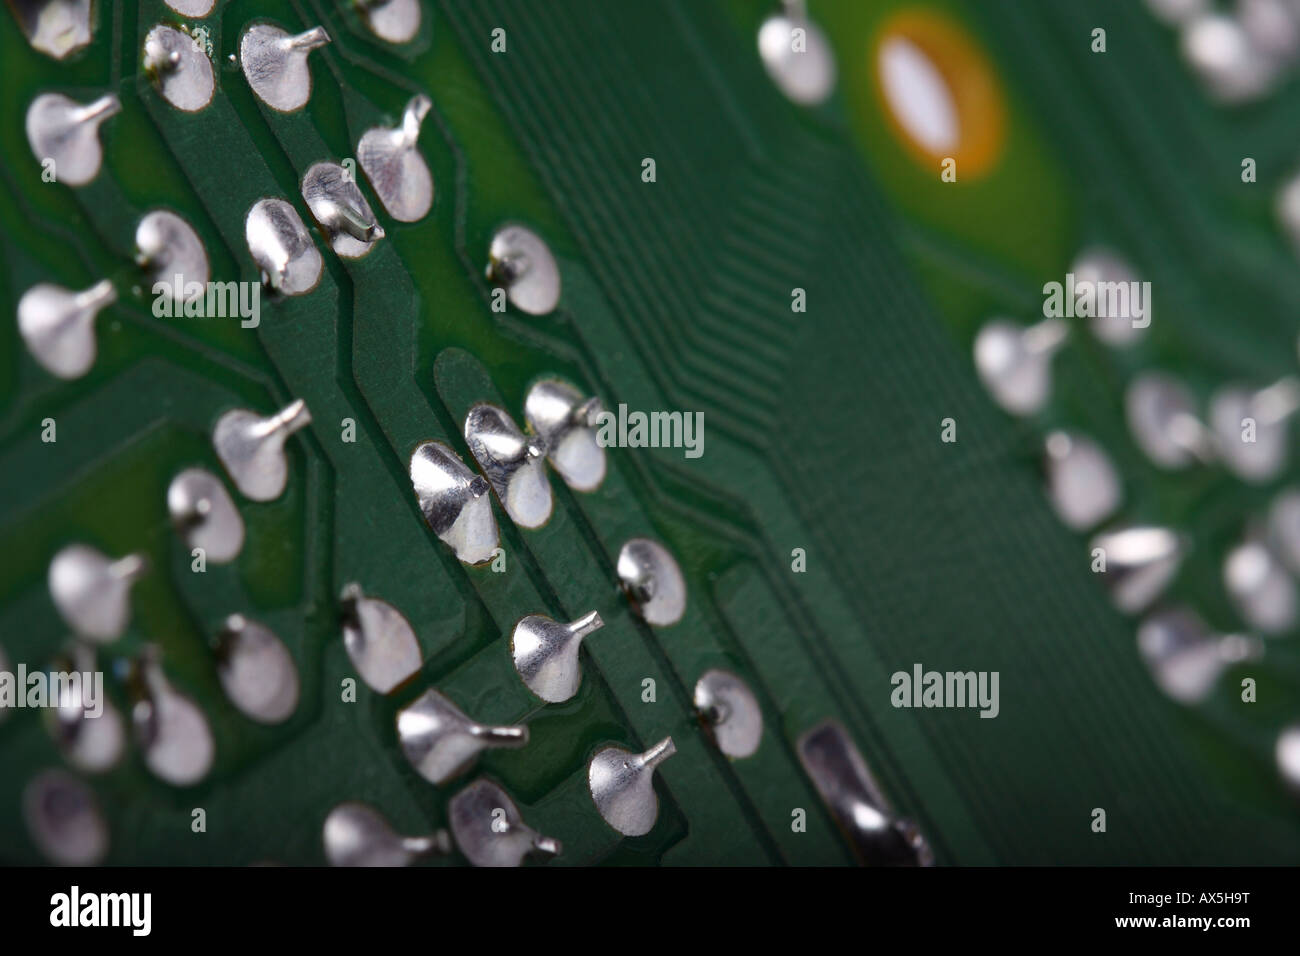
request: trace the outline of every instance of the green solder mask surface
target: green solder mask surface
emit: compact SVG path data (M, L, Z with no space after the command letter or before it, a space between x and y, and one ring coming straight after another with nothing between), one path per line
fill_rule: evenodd
M156 23L186 23L160 2L97 3L93 44L60 64L30 49L8 13L0 17L0 300L11 318L25 289L44 280L79 289L108 276L121 297L97 319L98 357L90 374L69 383L50 377L28 356L13 320L0 323L0 640L10 659L41 667L70 639L45 586L50 557L71 541L149 557L126 636L98 651L110 698L126 714L125 668L146 643L159 646L168 678L202 707L216 738L216 763L200 785L178 790L150 776L134 743L119 766L89 780L110 826L109 863L321 863L324 816L342 800L367 801L408 835L447 825L447 799L482 774L506 788L529 825L564 843L552 863L849 864L854 856L795 756L798 736L827 717L847 727L895 809L918 822L942 864L1300 862L1300 816L1275 776L1272 741L1298 708L1295 636L1270 643L1254 706L1240 705L1235 668L1205 705L1184 710L1158 693L1138 657L1133 630L1089 571L1085 539L1064 529L1042 495L1038 430L997 410L974 378L969 342L988 315L1036 315L1042 282L1061 277L1084 240L1105 239L1138 257L1162 290L1149 360L1179 366L1199 390L1229 376L1267 382L1292 368L1297 275L1263 200L1291 157L1280 120L1296 91L1245 119L1224 120L1180 69L1170 39L1132 3L922 3L961 22L989 56L1007 93L1005 154L990 175L947 185L894 142L867 88L872 31L901 3L813 2L811 11L835 45L840 85L823 107L795 107L768 80L754 46L765 3L454 0L427 5L419 37L397 49L374 39L350 6L321 0L222 3L207 19L218 89L207 109L183 115L160 98L139 64L144 34ZM386 235L364 259L340 260L313 230L326 265L318 288L296 299L264 299L256 330L231 319L155 318L148 281L133 261L134 226L147 209L170 207L197 228L218 281L258 279L243 236L246 211L260 197L284 197L312 224L298 188L311 163L349 158L366 128L393 124L417 91L434 101L419 141L436 183L433 210L416 224L381 217ZM517 529L494 502L508 570L463 566L422 520L406 468L417 443L440 439L471 462L460 429L470 405L493 401L521 422L526 389L540 377L564 377L611 408L704 412L705 450L609 448L605 483L582 495L552 476L555 513L541 530ZM1083 337L1060 357L1051 419L1084 429L1117 456L1132 512L1186 529L1197 551L1173 588L1226 631L1235 625L1214 560L1265 496L1223 476L1164 476L1146 463L1125 433L1116 361ZM269 412L304 398L314 422L289 442L290 484L275 502L238 501L249 535L237 562L197 573L166 515L165 490L178 470L198 464L224 476L209 439L215 419L232 406ZM395 712L432 686L480 721L530 725L526 749L485 753L470 773L438 789L419 777L397 747ZM231 612L266 623L285 641L299 669L303 699L286 724L260 727L231 706L217 681L211 637ZM398 607L415 627L426 664L416 678L386 698L358 683L355 703L341 701L341 683L357 677L341 642L338 594L349 581ZM44 182L23 133L26 104L47 90L85 101L111 89L124 109L101 129L104 169L86 188ZM312 54L313 96L303 111L279 115L258 102L232 58L246 24L263 17L295 32L323 24L333 42ZM584 644L582 689L566 704L544 705L522 685L509 660L509 629L526 613L571 620L594 608L607 624ZM587 790L587 761L607 743L639 751L671 734L679 752L656 770L660 817L646 837L623 838L600 819ZM490 235L505 221L525 222L550 244L564 277L561 307L544 318L493 310L484 268ZM23 824L22 788L41 768L65 764L41 714L17 710L0 725L0 860L42 862ZM764 740L754 757L730 761L710 743L691 706L693 683L710 666L742 674L763 706ZM679 560L690 596L681 622L653 630L631 611L613 569L622 542L657 537ZM1000 711L894 709L889 675L919 662L927 668L1000 672ZM1241 135L1274 164L1251 198L1236 194ZM1110 27L1112 50L1090 60L1085 39L1093 19ZM946 417L959 421L957 443L938 440ZM807 312L791 312L791 289L806 289ZM1109 814L1105 835L1089 827L1097 807ZM791 573L794 548L805 549L807 571ZM191 832L195 807L206 810L206 833ZM41 441L44 419L57 421L57 442ZM640 177L644 157L656 159L656 182Z

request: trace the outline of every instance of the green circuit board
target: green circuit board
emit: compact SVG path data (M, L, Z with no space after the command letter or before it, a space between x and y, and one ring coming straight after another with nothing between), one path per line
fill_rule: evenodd
M1297 455L1260 480L1243 480L1216 451L1175 469L1150 460L1125 410L1133 381L1154 370L1178 378L1203 410L1226 383L1260 389L1296 375L1300 272L1277 199L1300 167L1294 123L1300 84L1280 70L1253 99L1225 103L1198 78L1177 26L1130 0L811 0L806 9L762 0L443 0L421 3L413 37L387 43L374 27L383 8L342 0L225 0L192 17L159 0L94 1L87 41L59 59L35 47L16 0L0 13L0 663L35 670L87 647L123 726L120 754L92 773L75 763L50 711L0 713L0 862L63 862L33 821L33 780L79 781L101 832L81 862L323 865L332 857L322 828L339 805L365 803L397 834L418 837L451 827L451 801L477 779L496 783L528 826L563 845L530 864L833 865L877 862L807 762L809 733L833 720L868 768L883 810L909 820L938 864L1300 863L1300 809L1288 787L1284 731L1300 717L1300 624L1258 627L1225 580L1225 560L1300 475ZM412 484L411 459L426 442L443 443L474 473L487 470L464 435L470 408L489 402L524 427L527 396L548 380L564 381L605 408L698 414L698 448L610 445L599 487L582 491L542 464L554 506L540 527L526 527L489 495L500 541L489 560L464 561L430 523ZM1045 291L1091 246L1117 250L1150 285L1150 326L1138 342L1114 349L1074 317L1052 361L1049 395L1025 415L998 406L972 357L987 321L1042 322ZM166 315L138 229L153 209L180 216L205 249L211 280L261 289L259 316ZM51 561L72 544L143 559L120 632L88 643L51 593ZM40 282L83 291L107 279L116 294L94 318L94 364L73 378L50 373L22 336L19 300ZM528 727L526 746L486 748L450 779L435 785L405 753L399 719L433 688L481 724ZM223 685L221 635L231 614L259 623L282 642L298 684L292 713L274 721L250 719ZM287 484L267 501L248 496L213 442L217 423L234 408L269 417L300 399L311 420L286 439ZM1192 703L1161 687L1136 636L1153 612L1189 606L1231 657ZM1087 530L1064 523L1044 490L1044 440L1086 434L1113 462L1122 499ZM121 105L96 128L103 161L86 183L72 186L34 155L28 106L45 93ZM959 142L946 152L894 114L880 74L882 43L904 37L951 83ZM582 642L577 692L551 704L527 687L512 660L512 629L528 614L571 622L594 610L604 625ZM367 130L396 128L419 96L429 101L413 151L432 175L432 206L412 222L396 218L356 155ZM351 583L400 612L418 641L419 667L386 692L363 681L345 643ZM1116 606L1094 536L1124 526L1169 528L1184 555L1160 593L1139 610ZM168 509L169 487L189 467L218 476L246 531L234 560L199 562ZM611 745L637 755L670 736L676 752L653 769L658 808L647 833L621 832L593 797L592 760ZM323 264L314 288L283 295L250 253L249 210L268 197L293 206ZM311 85L305 105L277 110L250 83L244 38L257 23L329 38L304 54ZM789 94L755 38L776 15L815 25L834 64L832 87L814 103ZM181 785L157 771L159 705L148 674L191 703L210 732L210 765ZM545 241L560 280L558 305L535 315L501 294L511 281L491 250L512 222ZM382 230L349 258L303 190L318 162L348 170ZM686 606L675 624L654 624L619 570L625 543L659 541L681 570ZM724 753L696 685L713 668L741 678L761 718L761 742L746 757ZM997 674L997 708L898 706L896 675L915 669ZM213 88L200 109L181 110L163 94L194 65L205 61ZM186 56L152 60L147 36L161 24L196 42ZM471 856L456 839L413 862L463 866Z

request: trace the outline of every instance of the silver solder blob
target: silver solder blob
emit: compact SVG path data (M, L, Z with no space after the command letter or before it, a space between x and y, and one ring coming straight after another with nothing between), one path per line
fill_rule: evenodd
M93 366L97 351L94 323L98 312L118 299L112 281L105 279L83 291L77 292L49 283L37 284L25 292L18 304L18 324L20 333L31 355L49 373L63 379L75 379L85 374Z
M302 194L310 209L336 254L345 258L360 258L368 254L375 243L386 235L350 173L340 165L332 162L319 162L308 168L302 183Z
M1071 267L1077 285L1083 282L1094 283L1121 283L1131 289L1140 280L1135 270L1124 258L1112 250L1101 247L1092 247L1084 250L1077 256ZM1135 327L1131 315L1092 316L1088 321L1090 329L1097 338L1109 346L1123 348L1133 346L1149 329L1149 325Z
M232 498L219 478L205 468L192 467L183 470L174 477L167 490L167 508L175 530L189 549L202 549L205 559L218 564L232 562L242 550L245 536L244 521Z
M1154 614L1143 621L1139 628L1137 638L1140 653L1157 686L1170 698L1185 705L1199 704L1210 694L1222 673L1230 664L1259 658L1264 650L1257 639L1236 635L1214 635L1195 613L1183 607L1174 607Z
M549 247L543 239L530 229L519 224L510 224L501 228L493 235L489 248L489 261L486 271L487 278L503 287L511 304L523 312L533 315L542 315L552 312L558 304L561 290L561 277L557 263Z
M60 60L85 47L91 42L91 0L11 0L10 5L22 31L32 48L53 58Z
M284 199L264 198L255 203L249 210L245 224L245 236L251 257L261 271L264 283L280 294L291 296L303 294L315 288L323 272L323 259L295 208Z
M61 93L46 93L36 97L29 106L26 116L26 132L31 151L39 164L52 159L55 180L72 187L85 186L97 176L101 168L103 153L99 137L99 127L101 123L121 110L121 103L115 94L108 94L84 106Z
M527 744L530 735L527 726L488 726L469 719L450 699L432 688L397 713L397 733L399 744L410 763L423 778L438 786L467 769L484 748L520 748Z
M300 690L298 671L294 659L281 639L267 627L237 614L228 617L217 638L218 675L224 691L235 707L252 720L269 725L282 723L294 713L299 702Z
M1104 578L1116 606L1125 613L1136 614L1151 605L1164 591L1176 575L1188 548L1184 538L1172 530L1156 526L1132 526L1104 532L1095 536L1090 543L1090 551L1100 549L1104 556L1105 564Z
M1068 324L1060 319L1050 318L1026 328L1002 319L991 320L982 327L974 341L974 360L979 377L996 402L1007 412L1020 416L1030 415L1040 410L1048 399L1051 388L1051 358L1064 343L1069 330Z
M99 863L107 853L109 842L109 830L94 794L85 783L63 770L51 769L42 772L28 783L23 792L23 813L32 840L50 862L61 865L85 866Z
M595 416L603 409L598 397L586 398L576 388L557 380L544 380L532 385L525 399L525 419L530 429L538 436L547 450L547 459L569 487L585 493L594 490L603 482L606 471L606 454L597 437Z
M1119 475L1109 457L1099 445L1085 437L1064 431L1053 431L1045 441L1048 496L1058 516L1072 530L1083 531L1093 528L1112 515L1121 503L1122 489Z
M327 32L319 26L296 35L268 23L259 23L246 30L240 40L240 62L245 78L256 95L271 108L283 112L293 112L305 106L311 96L311 75L308 62L309 52L331 42Z
M54 707L47 711L47 726L60 750L71 765L86 773L102 773L117 765L125 751L126 733L124 718L105 694L96 703L99 712L92 710L84 683L75 687L60 684ZM67 673L93 674L99 670L93 648L83 642L74 642L68 653L58 656L53 669ZM0 670L6 669L0 661Z
M417 145L421 124L433 104L423 93L411 98L404 111L402 121L396 128L376 127L365 132L358 143L357 160L387 213L400 222L416 222L429 212L433 201L434 185L431 172Z
M197 783L207 775L214 761L215 743L207 719L194 701L176 690L164 675L156 648L148 647L134 664L131 679L133 701L132 716L137 744L143 752L146 766L160 779L176 786L187 786Z
M732 758L744 758L753 755L760 745L763 728L762 711L753 693L741 678L732 672L720 669L711 669L702 674L694 688L693 701L695 709L721 752Z
M214 428L213 441L216 453L240 492L253 501L271 501L283 494L287 482L288 466L284 445L287 438L310 423L312 419L304 401L299 398L272 416L263 417L248 409L234 409L223 414Z
M144 68L165 100L178 109L187 112L195 112L207 106L213 96L215 85L212 62L194 38L178 29L160 24L151 29L145 39L143 61Z
M806 17L802 2L786 3L786 15L775 15L762 22L757 39L758 51L768 75L785 96L797 105L810 106L824 102L834 89L836 78L836 65L830 45L823 31Z
M1267 539L1270 545L1288 566L1294 574L1300 575L1300 488L1291 487L1278 494L1270 507L1267 522Z
M115 560L86 545L74 544L65 547L55 555L48 570L48 586L53 602L66 624L78 635L103 644L120 637L126 629L130 616L129 592L131 587L147 570L147 562L143 554L134 554Z
M544 464L545 449L536 439L530 440L503 409L487 404L478 404L469 409L464 425L464 435L470 451L483 474L488 480L509 517L520 527L532 529L542 526L550 517L553 505L552 493Z
M588 771L589 791L602 818L617 831L627 836L640 836L650 832L657 818L658 800L653 785L653 774L656 767L677 752L672 737L667 737L640 755L614 746L602 749L591 760Z
M1250 537L1228 552L1223 567L1223 578L1226 591L1245 622L1255 629L1269 635L1280 634L1289 630L1297 620L1297 596L1295 582L1281 561L1262 539Z
M410 42L418 33L421 23L421 9L419 0L356 0L362 17L371 31L380 39L391 44L398 45Z
M426 522L439 538L451 547L461 561L470 564L480 564L490 559L498 545L499 534L489 497L490 487L486 479L470 470L450 448L441 442L429 441L417 447L411 457L410 474L415 493Z
M457 846L471 864L480 867L520 867L527 856L550 858L559 855L562 849L559 841L541 834L525 824L514 802L498 785L480 778L454 796L449 803L448 814L451 831Z
M341 597L342 624L345 647L353 666L367 685L378 693L387 694L418 673L423 663L420 648L414 630L404 615L389 603L380 599L365 596L358 584L350 583L344 587Z
M683 616L686 603L686 585L676 560L664 546L649 538L633 538L622 545L617 562L617 574L634 611L650 624L661 627L674 624Z
M597 611L592 611L571 623L560 623L544 615L528 615L516 624L511 634L510 649L515 668L524 684L536 695L549 703L563 702L573 697L578 691L582 678L579 649L584 638L605 625Z
M862 864L873 866L931 866L934 862L933 851L914 822L895 814L854 742L842 725L833 720L826 720L801 735L796 745L800 763L838 824L849 838L854 854Z
M1288 237L1295 253L1300 254L1300 174L1292 173L1276 194L1274 202L1275 213Z
M126 737L125 721L116 708L106 700L101 703L103 710L94 717L80 700L68 700L60 703L51 722L52 732L63 755L72 766L83 772L92 774L105 772L117 765L125 751Z
M154 210L145 215L138 224L135 236L138 263L145 269L154 285L162 284L165 290L175 301L191 301L205 295L210 275L209 260L203 243L191 225L179 216L167 210Z
M447 854L451 849L451 840L446 830L439 830L429 836L412 837L400 836L377 810L361 802L345 802L335 807L326 818L323 829L324 851L331 865L339 867L405 867L420 860Z
M1214 443L1210 432L1197 416L1195 400L1189 389L1176 379L1164 373L1152 372L1141 375L1130 384L1125 395L1126 418L1134 441L1154 464L1166 469L1182 469L1197 461L1208 462L1214 458Z
M167 6L183 16L193 18L204 18L210 13L215 5L216 0L166 0Z
M1265 483L1276 477L1286 465L1289 452L1289 423L1300 406L1300 380L1284 378L1265 388L1255 391L1245 388L1228 386L1220 389L1212 397L1209 410L1209 424L1224 464L1240 478L1251 483ZM1248 418L1254 426L1247 430Z
M1280 776L1288 789L1300 797L1300 724L1292 724L1280 733L1275 746L1275 758Z
M1291 0L1238 0L1234 12L1237 19L1253 45L1264 57L1271 60L1279 75L1283 68L1293 65L1300 52L1300 7Z
M1256 46L1241 22L1233 16L1207 13L1188 21L1181 29L1180 45L1183 58L1198 76L1214 98L1224 103L1240 103L1258 98L1270 89L1278 75L1277 64Z

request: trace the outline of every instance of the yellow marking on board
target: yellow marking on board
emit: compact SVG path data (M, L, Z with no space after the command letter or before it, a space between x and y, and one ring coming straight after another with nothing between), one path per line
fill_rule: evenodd
M919 162L938 171L940 163L949 156L956 161L958 181L978 177L992 169L1002 154L1006 130L1006 110L1003 90L985 53L961 26L934 10L911 8L898 13L884 23L871 42L875 92L895 136Z

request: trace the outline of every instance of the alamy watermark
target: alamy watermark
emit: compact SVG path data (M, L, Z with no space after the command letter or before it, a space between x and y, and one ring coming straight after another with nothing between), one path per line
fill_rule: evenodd
M88 718L98 718L104 710L103 672L54 671L33 670L29 672L25 664L18 663L16 671L0 670L0 709L41 708L57 708L63 706L78 706Z
M1043 286L1043 316L1050 318L1070 318L1129 319L1134 329L1148 328L1151 320L1151 281L1113 281L1078 279L1073 272L1066 274L1064 283L1052 281Z
M94 928L113 927L129 928L136 937L151 935L152 894L148 892L111 893L107 892L82 892L79 886L74 884L67 893L57 893L51 896L50 926L60 928L90 927Z
M698 458L703 454L704 434L704 412L658 411L649 412L637 411L629 412L627 404L618 404L617 411L603 410L596 414L597 442L601 447L621 447L684 448L685 458Z
M925 671L920 663L915 663L911 672L897 671L891 677L891 684L894 688L889 697L894 708L979 708L981 718L996 718L1000 710L999 693L999 672L976 671L954 672Z
M240 318L242 328L256 328L260 322L260 306L261 284L257 282L237 281L220 282L210 281L205 284L194 281L186 282L183 275L177 274L172 281L159 280L151 287L154 298L152 310L155 317L162 318Z

